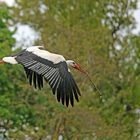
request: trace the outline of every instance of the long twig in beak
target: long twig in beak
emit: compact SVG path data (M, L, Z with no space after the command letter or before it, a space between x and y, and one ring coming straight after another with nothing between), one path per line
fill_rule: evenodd
M87 76L95 90L99 93L100 98L102 98L102 94L95 84L91 79L89 75L87 74L89 73L85 73L86 77Z
M93 87L98 93L100 97L101 99L102 97L102 93L100 91L91 79L88 73L80 67L80 64L79 66L79 70L86 75L88 79L89 79Z

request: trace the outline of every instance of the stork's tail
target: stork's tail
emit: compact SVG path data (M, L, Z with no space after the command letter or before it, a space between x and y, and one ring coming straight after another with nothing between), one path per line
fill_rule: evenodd
M17 64L18 63L15 58L14 56L10 56L2 58L2 60L0 60L1 63L6 63L13 64Z

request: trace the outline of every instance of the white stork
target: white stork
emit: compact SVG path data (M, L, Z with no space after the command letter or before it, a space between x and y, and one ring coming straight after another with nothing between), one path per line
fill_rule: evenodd
M33 46L23 50L17 54L12 56L2 58L2 60L0 60L0 63L21 64L24 68L30 85L34 85L35 88L37 88L41 89L43 86L43 78L48 82L51 88L54 95L57 94L57 99L60 103L60 100L64 106L64 103L67 107L69 105L69 101L72 106L74 105L74 98L78 101L79 101L78 97L81 95L78 87L70 72L69 67L68 69L69 66L74 68L84 73L85 73L85 71L81 69L80 65L76 63L72 60L65 60L65 59L62 55L51 53L45 50L44 50L43 46Z

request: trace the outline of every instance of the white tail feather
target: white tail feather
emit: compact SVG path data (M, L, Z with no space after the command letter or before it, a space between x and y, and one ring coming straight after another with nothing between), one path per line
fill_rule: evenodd
M13 64L17 64L18 63L15 58L16 57L4 57L2 60L7 63Z

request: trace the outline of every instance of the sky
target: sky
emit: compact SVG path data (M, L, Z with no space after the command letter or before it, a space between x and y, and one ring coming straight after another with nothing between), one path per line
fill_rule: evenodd
M9 5L7 6L12 6L14 4L15 0L0 0L0 2L4 2L4 1Z
M20 45L18 46L23 45L19 43L24 41L22 40L26 40L26 45L28 46L33 45L34 40L36 40L39 36L39 34L35 34L37 33L31 28L27 25L22 25L18 24L17 27L18 25L18 29L15 35L14 34L15 39L16 37L17 43L18 44ZM132 32L135 34L136 34L140 33L140 0L138 0L138 6L137 10L134 11L133 14L136 21L136 30L135 28ZM0 0L0 2L3 1L5 1L6 2L8 6L13 6L15 1L16 0Z
M138 6L137 10L134 11L134 16L137 23L136 29L132 31L134 32L132 33L136 33L136 34L140 32L140 0L138 0Z

